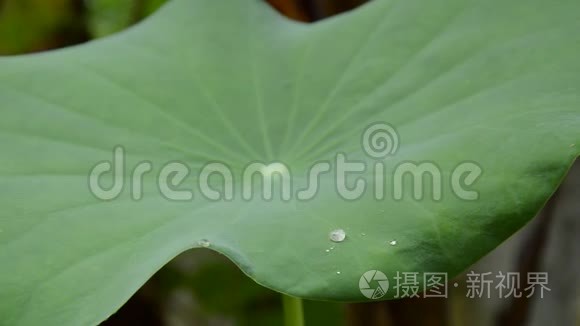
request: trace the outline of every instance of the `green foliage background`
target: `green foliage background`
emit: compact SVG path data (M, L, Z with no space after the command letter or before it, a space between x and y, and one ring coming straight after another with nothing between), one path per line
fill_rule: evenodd
M169 324L168 318L187 320L194 314L194 321L203 324L217 321L222 324L230 321L243 325L279 325L282 319L279 295L260 286L243 275L228 259L204 250L195 250L184 254L169 264L149 281L119 313L106 323L110 325L123 325L139 323L144 325ZM106 0L72 1L68 0L0 0L0 54L7 55L42 51L80 43L120 31L136 23L157 9L165 0L124 1ZM339 325L345 322L346 305L330 303L306 302L307 323L311 325ZM182 306L167 304L184 293L191 299ZM289 2L281 4L282 11ZM304 18L308 15L297 15Z

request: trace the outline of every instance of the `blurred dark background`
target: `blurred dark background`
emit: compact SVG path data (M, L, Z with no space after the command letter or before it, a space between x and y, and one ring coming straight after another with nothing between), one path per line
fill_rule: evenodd
M14 0L0 0L0 54L5 55L42 51L85 42L95 38L99 38L122 30L143 19L160 7L166 0ZM291 18L302 21L315 21L353 8L367 1L364 0L342 0L338 1L326 0L270 0L269 2L278 10Z
M542 299L537 297L516 299L467 299L465 287L451 288L449 299L412 299L364 304L347 304L305 301L306 325L452 325L497 326L538 325L580 325L580 218L580 166L576 164L563 186L533 222L477 264L468 269L480 272L513 272L546 271L550 273L550 292ZM227 259L209 250L191 250L174 259L154 276L114 315L102 325L164 325L171 326L194 325L282 325L281 299L279 295L254 283ZM0 0L0 55L11 55L49 50L85 42L120 31L145 18L159 8L167 0ZM355 8L366 1L358 0L269 0L270 4L286 16L305 22L315 21ZM454 281L464 285L466 276L462 275Z

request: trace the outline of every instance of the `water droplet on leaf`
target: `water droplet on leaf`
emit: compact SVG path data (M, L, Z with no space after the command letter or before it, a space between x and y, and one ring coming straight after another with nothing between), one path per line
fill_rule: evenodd
M210 247L211 243L207 240L205 239L203 239L199 241L198 244L202 247L206 248Z
M334 242L341 242L345 240L346 236L346 232L342 229L336 229L338 230L333 230L329 235L330 240Z

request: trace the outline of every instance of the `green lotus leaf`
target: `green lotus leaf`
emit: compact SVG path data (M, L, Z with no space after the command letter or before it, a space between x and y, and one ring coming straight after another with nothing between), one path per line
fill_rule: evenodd
M352 12L311 25L289 21L258 0L173 0L144 22L127 31L88 44L47 53L0 58L0 316L2 325L82 325L99 323L120 307L151 275L178 254L190 248L208 247L227 256L255 281L279 292L310 299L366 301L358 283L367 271L380 270L391 282L382 299L397 297L396 272L443 272L452 277L489 252L532 218L552 194L579 153L580 124L580 42L578 38L580 2L573 0L383 0L376 0ZM273 179L276 188L270 200L258 174L243 178L249 167ZM218 172L202 175L210 163L232 172L231 180ZM312 167L327 162L331 171L311 177ZM345 178L338 167L351 170L361 164L366 168ZM206 181L214 192L203 191L199 185ZM260 167L257 162L280 164Z

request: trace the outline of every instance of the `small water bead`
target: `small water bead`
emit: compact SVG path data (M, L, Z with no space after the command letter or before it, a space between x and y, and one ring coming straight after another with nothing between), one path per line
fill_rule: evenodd
M336 274L339 275L342 273L339 271L337 271Z
M331 241L336 242L341 242L345 240L346 236L346 232L342 229L338 229L330 232L329 237Z
M397 245L397 241L395 240L393 240L388 243L392 246L393 246Z
M366 236L366 233L361 233L361 236L364 236L362 237Z
M205 239L203 239L199 241L198 244L202 247L206 248L210 247L211 243L207 240Z
M330 251L330 249L326 249L325 252L329 253Z

